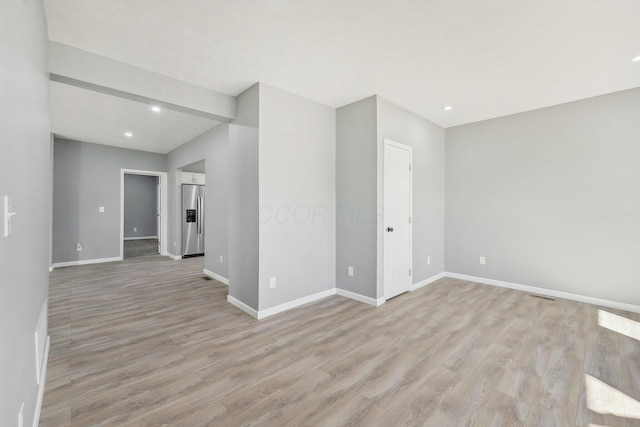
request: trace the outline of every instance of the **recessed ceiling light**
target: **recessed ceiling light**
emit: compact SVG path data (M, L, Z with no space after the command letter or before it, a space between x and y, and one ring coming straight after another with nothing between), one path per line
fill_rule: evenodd
M151 109L153 112L157 112L156 113L161 111L161 108L158 106L152 106Z
M134 135L130 132L125 132L124 135L125 137L130 138Z
M448 111L452 110L452 106L448 105L443 108L444 111Z
M635 57L631 60L634 62L640 62L640 55Z

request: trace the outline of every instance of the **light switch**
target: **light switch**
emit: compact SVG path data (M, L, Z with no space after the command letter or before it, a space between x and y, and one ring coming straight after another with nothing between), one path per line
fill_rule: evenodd
M3 236L8 237L11 232L11 219L17 212L11 212L11 199L6 194L3 198Z
M99 209L99 213L104 213L105 211L105 210L104 206L100 206Z

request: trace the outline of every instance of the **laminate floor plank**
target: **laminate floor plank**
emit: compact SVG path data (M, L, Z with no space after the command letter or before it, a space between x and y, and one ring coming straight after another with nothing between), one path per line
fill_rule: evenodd
M532 403L539 388L551 354L554 344L558 344L559 325L561 325L564 311L562 306L557 306L553 303L549 303L534 321L535 327L529 328L520 345L520 349L499 385L498 390L504 394L528 405Z
M628 336L618 336L621 353L621 363L623 386L621 391L624 395L625 416L626 420L626 427L640 427L640 341Z
M261 354L256 354L249 358L235 361L234 363L227 363L211 365L198 371L198 373L206 383L212 385L208 389L208 394L211 400L215 400L220 399L239 389L253 384L257 379L285 369L302 359L299 355L281 347L276 347L271 350L267 349Z
M501 346L492 345L481 363L467 375L464 376L439 404L435 412L427 421L425 425L433 426L468 425L478 416L478 412L490 398L512 361L514 351Z
M427 421L436 410L441 402L460 380L460 376L454 372L440 367L436 367L429 370L428 374L422 377L402 394L392 395L378 403L386 409L385 415L374 425L387 426L418 426L427 425Z
M310 372L317 370L318 366L318 362L310 358L305 358L289 364L287 368L261 377L258 380L227 394L222 398L222 402L232 416L236 415L267 399L276 397L277 393L294 384ZM323 375L330 376L322 372Z
M524 426L529 410L529 405L523 402L508 396L497 390L495 390L484 405L473 418L470 426L485 427L513 427Z
M175 426L186 427L199 426L216 427L228 425L231 419L230 415L222 403L218 401L214 402L209 402L200 405L193 403L197 392L206 392L206 389L196 389L191 393L187 395L190 398L188 402L184 399L179 399L179 401L174 401L147 411L143 414L123 422L120 426L125 427L156 426Z
M583 425L639 426L640 413L640 315L559 299L552 301L517 291L445 277L416 291L399 296L376 308L337 295L258 321L226 302L228 286L204 276L202 257L175 261L157 255L110 263L56 269L50 276L49 313L50 350L40 426L115 426L373 426L560 426Z
M530 427L548 426L553 427L570 426L576 424L576 416L578 412L580 389L583 380L584 364L581 360L567 357L562 350L552 350L549 361L536 396L533 401L525 426Z
M616 427L625 427L624 397L622 393L623 383L618 338L620 334L601 325L600 316L592 316L590 332L588 338L584 366L584 378L581 385L580 398L580 408L577 419L576 424L581 425L595 424Z
M317 395L330 386L335 384L336 380L322 370L316 369L302 376L281 390L241 411L234 413L228 425L249 425L272 426L291 425L295 422L300 423L302 418L312 417L311 405L317 402Z
M483 360L488 349L492 343L492 338L500 334L506 326L506 320L495 316L488 316L484 320L477 325L470 331L469 335L460 341L455 350L448 354L445 362L443 366L455 372L463 374L471 370Z

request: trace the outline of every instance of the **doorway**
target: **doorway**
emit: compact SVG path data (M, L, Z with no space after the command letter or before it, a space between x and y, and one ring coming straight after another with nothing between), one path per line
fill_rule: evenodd
M124 246L123 255L124 259L136 257L159 254L159 230L160 216L159 177L155 176L135 174L124 174Z
M154 254L167 255L166 237L167 233L167 173L163 172L125 169L121 169L120 226L120 259L136 256ZM141 203L131 209L131 203L125 207L129 197L137 197ZM131 190L136 194L127 194ZM125 187L125 180L129 185Z
M384 294L386 300L410 290L412 277L412 147L386 139L384 139L384 222Z

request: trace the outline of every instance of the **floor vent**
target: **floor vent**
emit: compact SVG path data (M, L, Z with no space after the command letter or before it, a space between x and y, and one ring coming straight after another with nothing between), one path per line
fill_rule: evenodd
M550 297L542 295L530 294L528 295L531 297L547 300L551 301L555 301L555 298Z

